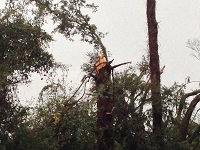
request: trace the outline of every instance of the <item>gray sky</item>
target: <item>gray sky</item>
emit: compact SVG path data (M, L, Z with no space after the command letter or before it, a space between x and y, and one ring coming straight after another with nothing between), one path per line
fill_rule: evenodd
M190 49L186 47L187 39L200 38L200 0L157 0L157 19L159 27L159 33L158 37L159 41L159 50L161 67L166 64L165 72L162 75L162 84L170 86L176 81L180 83L185 82L185 77L190 76L192 80L200 80L200 61L193 57ZM91 15L92 17L92 22L96 24L99 30L105 32L110 32L103 40L105 46L112 54L111 58L115 59L114 60L113 64L116 64L128 61L132 61L132 65L134 65L141 60L141 55L146 55L147 49L147 36L146 13L146 0L94 0L99 7L97 13ZM71 79L76 87L79 84L83 74L80 68L83 62L87 61L86 52L93 49L91 45L79 41L73 42L69 42L58 33L55 37L56 41L52 43L49 50L57 60L66 64L72 65L69 69L69 82ZM44 82L37 82L40 78L34 75L32 84L28 86L22 86L20 89L20 97L24 97L30 100L30 94L35 97L44 85ZM192 85L189 89L194 89L197 85ZM52 26L48 25L45 29L49 30Z

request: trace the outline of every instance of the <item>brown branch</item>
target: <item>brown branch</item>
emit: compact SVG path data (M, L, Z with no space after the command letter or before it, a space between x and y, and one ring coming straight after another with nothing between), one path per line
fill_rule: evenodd
M112 69L113 69L126 64L133 63L131 62L126 62L116 65L112 66L111 70Z
M192 92L188 93L187 93L181 97L181 98L178 110L177 115L177 119L180 120L181 115L186 99L187 97L188 99L188 97L196 95L200 93L200 89L198 90L196 90Z
M200 94L196 96L195 96L193 100L191 102L188 108L184 117L180 126L180 131L179 129L180 135L180 140L182 141L186 139L187 132L190 119L193 112L197 104L200 100Z

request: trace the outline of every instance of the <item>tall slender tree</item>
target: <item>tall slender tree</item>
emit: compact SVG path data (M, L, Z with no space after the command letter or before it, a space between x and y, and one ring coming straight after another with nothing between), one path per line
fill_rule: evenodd
M162 120L162 105L160 89L160 66L159 62L158 45L158 27L156 19L156 1L154 0L147 0L147 7L146 11L148 28L148 44L149 48L150 64L150 69L151 89L151 93L153 117L153 130L154 142L159 142L157 143L159 147L162 147L163 143L163 139Z

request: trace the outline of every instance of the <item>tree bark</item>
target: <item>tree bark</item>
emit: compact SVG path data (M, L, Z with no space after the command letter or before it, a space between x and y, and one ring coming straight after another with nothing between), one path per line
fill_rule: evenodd
M97 105L97 120L96 131L98 146L98 150L114 150L113 130L113 114L112 116L113 102L111 96L110 80L110 76L112 68L109 62L105 64L107 65L98 71L94 77L96 82L96 86L98 94Z
M158 46L158 38L157 40L158 30L156 18L156 10L155 12L156 6L156 1L154 0L147 0L147 9L146 14L147 14L148 34L148 40L150 60L150 70L151 88L151 92L152 96L151 97L152 101L153 121L153 132L154 142L158 143L157 144L157 146L162 147L163 145L163 138L162 119L162 105L160 89L160 67L159 63Z

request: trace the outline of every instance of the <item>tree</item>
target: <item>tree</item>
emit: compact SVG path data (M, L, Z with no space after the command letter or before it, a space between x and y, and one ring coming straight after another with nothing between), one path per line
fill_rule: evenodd
M97 27L93 24L90 24L90 17L87 15L82 15L81 9L85 7L92 8L95 12L97 7L93 4L88 4L84 1L64 1L66 2L61 1L57 3L56 7L52 7L52 3L47 1L43 2L35 1L36 5L45 6L45 9L40 9L39 12L44 11L51 15L55 21L59 23L55 30L61 33L67 38L71 40L72 35L81 34L81 40L89 43L94 45L94 49L102 51L105 58L106 63L106 67L102 68L95 76L97 90L101 89L102 86L106 87L110 80L111 67L110 64L112 62L108 62L107 53L106 49L101 40L104 35L103 33L97 31ZM98 110L97 115L98 116L97 121L97 128L98 132L97 137L98 137L99 149L113 149L114 145L112 133L112 114L108 115L107 113L111 111L113 106L110 94L109 93L109 88L105 88L101 94L104 96L98 97L97 102L97 106ZM102 129L102 133L100 133L101 131Z
M42 1L38 1L34 0L28 1L28 0L23 4L29 5L33 5L37 7L34 11L33 16L37 24L37 19L39 24L43 23L43 20L44 22L46 16L51 17L52 17L52 19L56 24L54 31L56 31L64 35L67 39L72 40L73 35L81 35L81 40L90 43L88 44L93 44L95 49L98 50L100 49L103 53L107 62L108 62L107 54L106 49L102 42L101 43L101 38L105 35L102 33L97 31L97 27L93 24L90 24L90 18L89 16L82 13L82 9L85 8L90 8L94 11L96 11L97 7L93 4L87 4L86 1L78 1L74 0L70 1L56 1L54 2L46 0ZM102 80L110 80L110 74L111 70L107 70L101 73L107 76L103 79L102 77ZM13 4L16 6L14 7L19 6L20 2L19 1ZM103 141L108 138L106 137L100 141L104 142ZM112 121L108 123L112 126ZM111 136L110 135L109 140L113 137ZM109 142L111 146L113 142ZM99 149L101 146L101 144L99 144ZM104 107L107 104L105 103ZM111 106L109 106L110 110ZM99 103L100 101L96 102Z
M10 29L15 28L10 32L6 32L1 46L8 47L5 57L6 61L2 59L2 69L4 69L3 75L6 86L8 81L16 81L17 83L27 78L30 72L41 71L45 71L49 69L48 67L41 70L43 64L38 54L43 56L42 45L47 41L51 41L51 37L47 36L45 32L40 28L48 17L54 21L55 25L54 31L63 34L67 39L72 40L74 35L80 35L82 41L88 42L94 46L95 54L90 54L92 57L90 63L84 66L87 74L83 79L80 85L71 96L66 94L67 90L62 81L52 82L44 87L40 96L40 101L36 111L35 116L28 116L29 120L18 121L16 129L8 133L14 133L10 140L15 149L50 149L140 149L186 149L199 147L199 125L191 118L196 106L200 99L198 89L192 92L185 93L184 88L187 85L174 85L170 87L161 86L157 35L158 33L155 8L156 4L156 0L147 0L147 13L149 54L150 62L144 61L135 69L124 70L124 72L114 74L113 69L121 64L115 66L111 66L112 61L108 61L107 51L101 40L105 34L98 31L96 26L90 23L90 17L82 11L86 8L91 8L94 12L98 8L93 4L89 4L84 1L70 0L66 1L36 0L27 0L25 1L12 1L9 6L9 10L2 20L6 20L5 26L9 26ZM83 98L79 99L75 96L92 75L95 82L87 96ZM33 43L33 46L38 44L37 39L44 42L38 46L35 54L29 59L30 52L25 50L25 47L32 48L28 43ZM27 21L23 12L29 12L34 19ZM6 95L7 91L1 93L2 100ZM19 9L23 2L25 9ZM102 51L102 56L99 60L99 52ZM150 81L147 75L150 69ZM192 97L190 104L186 101ZM32 40L32 35L36 37L36 40ZM27 59L34 63L28 64ZM39 38L44 34L46 38ZM46 56L41 59L47 61ZM14 48L13 43L19 46ZM21 62L15 63L20 58ZM33 33L29 36L29 30ZM7 40L7 46L3 45ZM16 53L15 48L20 50ZM11 103L5 107L9 108ZM9 34L13 32L15 36ZM17 33L22 33L19 37ZM38 38L37 33L41 33ZM5 137L10 137L4 133ZM33 65L36 69L32 70ZM30 142L26 143L27 138ZM10 62L9 66L5 65ZM2 29L2 35L4 34Z
M5 8L2 12L2 15L0 19L0 130L2 131L0 136L3 136L2 144L6 143L9 138L9 134L13 134L17 123L16 119L17 115L21 110L21 105L18 106L19 102L15 94L18 84L23 82L27 82L32 72L36 72L42 74L46 74L53 65L53 58L45 49L48 43L48 42L52 41L52 37L40 28L40 26L34 25L17 14L13 13L10 9Z
M99 91L87 91L87 95L80 100L79 101L77 96L72 98L68 95L66 86L67 84L63 78L59 78L59 80L48 80L49 84L44 87L40 95L38 104L34 111L29 112L30 114L25 121L19 123L11 142L15 149L38 149L98 149L98 143L95 134L95 130L96 120L98 119L96 107L96 98L105 90ZM151 95L150 90L151 84L148 80L148 62L143 62L141 66L139 63L139 69L130 67L122 72L116 72L113 77L114 77L110 91L111 92L114 108L111 112L113 115L113 128L112 126L113 133L112 137L114 141L115 149L135 149L142 150L155 148L153 139L151 122L152 118L152 109L149 107L151 103ZM165 149L182 149L184 150L198 146L198 129L199 131L198 125L190 121L188 126L187 135L189 139L195 137L190 147L187 141L188 140L180 142L179 138L180 138L178 129L181 127L181 121L177 120L175 112L178 112L179 106L182 98L186 94L182 85L175 84L170 87L163 86L161 89L161 93L163 101L163 124L165 128ZM182 118L187 110L188 103L186 101L182 108L183 115L180 116ZM69 102L64 107L65 101ZM50 77L54 77L55 76L50 73ZM92 90L96 86L95 82ZM57 118L59 121L55 122Z
M94 132L93 133L96 120L95 121L96 112L92 109L95 102L88 101L83 101L75 103L73 102L78 101L78 95L72 98L68 92L68 84L66 81L66 74L68 70L65 65L59 65L61 64L55 66L52 71L48 77L47 83L41 91L38 101L37 105L32 112L33 115L29 116L28 121L22 123L22 125L20 124L19 132L16 132L13 141L20 144L14 145L21 150L24 149L24 150L28 148L32 150L37 150L44 149L53 150L78 149L82 150L87 149L96 149L96 140ZM56 73L59 71L63 72L61 76ZM63 105L68 101L67 105ZM26 140L29 139L29 142Z
M114 95L113 93L115 106L114 115L114 136L116 147L120 147L119 149L129 150L134 149L142 150L144 149L148 149L150 145L150 141L151 137L149 137L150 133L147 129L151 127L145 122L149 119L147 113L145 113L149 111L142 109L150 103L150 87L149 83L145 80L147 75L144 73L149 66L144 66L140 69L131 67L127 69L122 72L117 72L114 76ZM146 125L146 130L145 128Z
M147 0L147 8L146 12L147 16L148 32L148 38L149 42L148 43L149 47L149 51L150 63L149 62L150 69L151 89L151 94L152 94L151 98L152 102L153 120L153 130L154 138L155 142L158 142L158 146L161 147L163 146L163 139L162 116L162 102L160 90L160 67L159 63L158 46L158 40L157 38L158 30L156 18L156 10L155 12L156 6L156 1L154 0Z
M114 149L113 130L113 116L112 111L114 106L111 94L111 86L109 85L111 82L110 77L112 69L111 62L101 61L105 59L104 57L104 53L102 53L98 62L96 65L96 71L95 75L90 74L94 77L95 81L96 90L98 95L97 98L97 117L96 132L98 144L98 150L112 150ZM100 68L98 67L101 66Z

